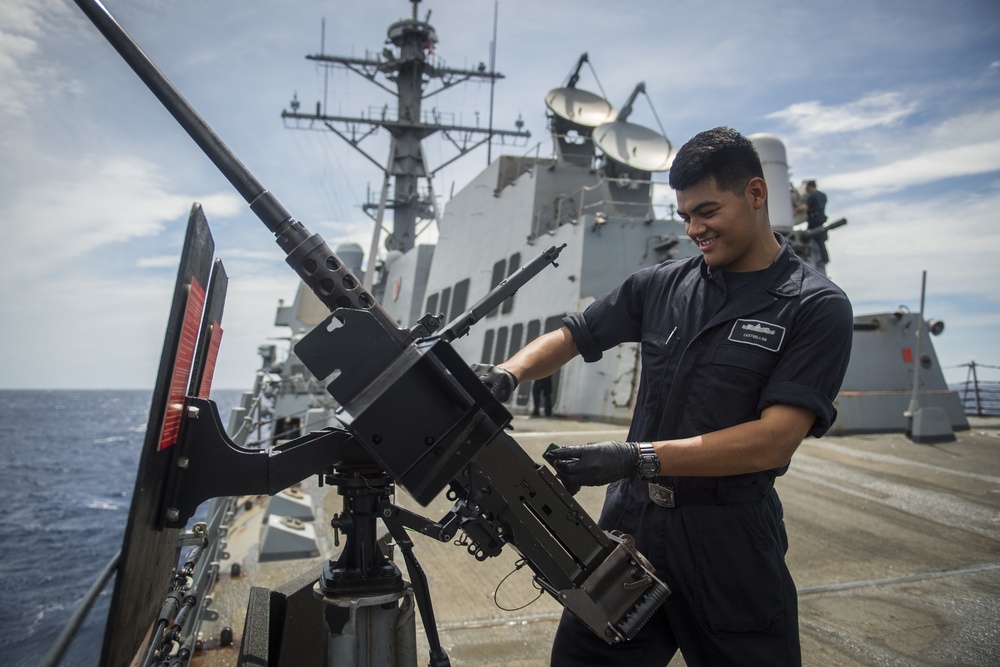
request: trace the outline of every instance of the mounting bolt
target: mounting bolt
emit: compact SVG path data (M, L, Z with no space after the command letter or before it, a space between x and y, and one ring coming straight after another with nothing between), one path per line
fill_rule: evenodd
M177 462L178 468L185 469L189 468L189 459L186 457L180 457Z
M199 418L200 409L195 406L189 406L187 410L187 415L189 419L195 420Z
M179 518L179 510L176 508L168 508L166 515L168 521L177 521Z

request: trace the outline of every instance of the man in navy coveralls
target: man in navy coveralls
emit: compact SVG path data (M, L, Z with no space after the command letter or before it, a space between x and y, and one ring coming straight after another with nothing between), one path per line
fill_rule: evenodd
M824 192L819 191L815 180L808 180L805 184L807 195L806 203L800 205L794 210L807 213L807 229L814 229L823 225L828 220L825 210L827 202L827 197ZM827 232L823 232L813 239L819 253L817 267L825 276L825 266L830 262L826 243L828 236Z
M832 403L846 372L852 336L852 310L845 293L797 257L783 238L772 234L766 206L768 191L758 155L749 139L726 127L699 133L679 150L670 172L670 185L676 190L678 211L702 256L641 269L584 311L564 318L564 327L534 340L503 364L479 369L480 378L504 401L518 383L549 375L578 354L590 362L621 342L641 342L642 376L627 442L602 442L553 450L545 455L567 487L610 484L599 525L631 534L673 593L632 641L609 646L565 611L552 648L552 665L666 665L679 648L689 667L800 665L796 588L784 562L787 539L773 478L785 472L803 437L824 435L837 415Z

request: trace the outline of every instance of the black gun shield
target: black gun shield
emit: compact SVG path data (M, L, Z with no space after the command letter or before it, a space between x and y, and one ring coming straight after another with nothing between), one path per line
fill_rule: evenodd
M187 396L183 409L188 410L192 398L209 399L215 366L223 332L221 322L228 285L228 278L221 259L216 259L213 266L209 288L204 303L204 314L198 337L197 349L192 362ZM190 419L181 419L176 443L169 448L170 454L166 471L166 477L161 493L161 503L156 517L158 530L166 527L183 528L197 507L190 507L190 511L184 511L189 505L178 497L181 488L181 475L185 473L178 464L181 457L190 457L192 447L197 447L190 433ZM174 516L167 516L172 511Z
M177 558L178 529L157 529L158 516L172 453L170 449L176 441L199 329L215 245L200 205L194 204L190 215L162 350L128 521L123 540L122 554L105 631L101 664L111 667L130 664L156 617L169 583Z

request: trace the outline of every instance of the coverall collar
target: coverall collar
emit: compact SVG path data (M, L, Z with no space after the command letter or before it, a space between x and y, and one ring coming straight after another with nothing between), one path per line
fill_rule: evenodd
M793 297L800 294L805 271L805 265L798 257L784 236L775 232L775 237L781 246L773 263L766 269L765 290L770 294L776 297ZM702 277L712 283L721 287L724 280L723 271L715 270L701 257L700 270Z

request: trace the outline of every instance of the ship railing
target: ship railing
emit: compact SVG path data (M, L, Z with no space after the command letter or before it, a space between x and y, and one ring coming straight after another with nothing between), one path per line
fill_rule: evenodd
M323 384L314 378L299 374L284 376L274 370L262 369L258 373L254 391L244 393L241 405L233 409L228 430L231 439L242 447L249 449L257 449L298 437L306 426L310 410L320 409L332 412L337 408L336 403L326 392ZM276 417L275 404L278 394L310 395L310 405L303 409L283 413L284 421Z
M176 635L183 643L181 656L188 656L175 664L188 664L194 652L198 634L213 587L218 577L219 555L224 547L230 525L236 509L236 498L219 498L209 503L206 520L195 524L192 531L179 536L179 542L194 545L189 548L178 546L177 570L180 576L175 576L168 595L187 598L186 604L168 621L178 626ZM119 549L98 576L42 662L41 667L58 667L94 605L118 569L122 553ZM146 648L144 664L149 664L150 657L163 646L151 639Z
M179 535L176 559L178 576L175 576L166 597L175 594L194 599L192 606L185 605L186 611L178 611L173 619L179 625L177 635L183 642L182 649L187 658L175 664L189 664L211 594L218 577L219 556L225 548L230 526L238 508L238 497L220 497L207 502L204 520L194 522L190 531ZM96 602L118 570L122 554L120 549L100 573L41 663L41 667L58 667ZM264 446L259 442L248 441L249 436L266 417L265 396L273 383L262 370L257 376L253 390L244 393L238 406L233 408L227 432L237 444L250 448ZM145 655L146 659L162 647L155 636L147 642Z
M973 360L967 363L948 366L944 368L967 368L966 380L961 383L950 385L958 391L966 414L977 416L1000 416L1000 379L984 379L980 377L980 370L984 369L993 370L1000 370L1000 366L978 363Z
M121 549L112 558L101 572L52 646L44 659L40 664L41 667L57 667L74 639L93 606L111 578L116 573L121 557Z
M574 224L584 221L584 216L591 213L597 214L606 213L610 210L623 217L638 218L646 218L651 221L653 207L650 202L638 202L609 198L605 198L586 203L581 199ZM649 183L652 181L633 181L639 183Z

